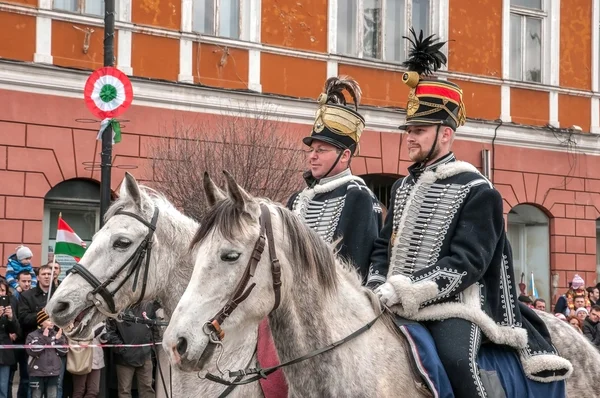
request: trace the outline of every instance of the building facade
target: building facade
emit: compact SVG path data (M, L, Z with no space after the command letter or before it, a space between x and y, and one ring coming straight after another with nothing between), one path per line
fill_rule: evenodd
M597 220L600 214L600 0L274 0L116 0L115 65L130 77L134 87L134 103L124 116L123 141L114 147L112 185L116 189L128 167L140 181L152 183L150 143L169 138L168 125L175 119L189 121L222 117L226 112L243 110L252 118L252 107L267 107L269 116L295 130L299 137L309 131L316 108L316 100L327 77L345 74L357 79L363 90L363 107L367 128L361 143L360 156L351 163L354 173L365 177L386 205L392 180L404 175L409 162L398 126L403 122L408 88L400 81L408 47L402 38L411 26L450 41L445 48L449 63L439 75L462 86L469 122L458 130L455 154L479 167L503 194L509 233L518 272L528 286L533 272L538 293L546 299L565 288L576 272L590 285L596 283L598 269ZM99 142L95 140L98 126L83 103L83 86L91 71L103 65L103 2L96 0L5 0L0 2L0 89L0 257L6 259L21 242L33 248L35 265L45 263L56 233L56 222L59 212L88 243L99 224Z

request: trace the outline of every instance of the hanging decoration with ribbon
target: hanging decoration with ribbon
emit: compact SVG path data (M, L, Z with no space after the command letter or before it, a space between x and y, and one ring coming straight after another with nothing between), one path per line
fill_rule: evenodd
M130 106L133 99L133 89L129 78L122 72L116 68L112 67L103 67L93 72L87 81L84 90L84 97L86 105L91 112L96 116L102 119L97 139L101 141L103 133L110 124L112 126L113 136L112 140L114 144L121 141L121 130L120 125L116 117L120 115Z

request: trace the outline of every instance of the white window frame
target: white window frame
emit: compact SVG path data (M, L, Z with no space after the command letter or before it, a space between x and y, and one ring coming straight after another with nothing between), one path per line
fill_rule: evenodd
M358 47L357 55L340 54L337 49L337 27L338 23L337 19L338 3L345 0L329 0L328 14L329 28L329 38L328 42L329 46L329 53L341 56L388 63L400 63L403 61L389 60L386 59L386 48L383 44L381 58L371 58L364 57L363 35L364 31L363 20L364 0L352 0L357 2L357 14L355 39ZM428 20L429 31L423 33L427 35L434 34L442 41L447 40L448 34L448 21L447 23L449 4L449 0L430 0L429 21ZM405 10L404 36L410 36L409 30L412 24L407 22L412 21L412 16L413 0L405 0ZM386 4L388 0L382 0L381 28L381 42L385 43ZM410 43L404 39L403 43L404 49L404 59L406 59L408 54ZM443 46L442 51L447 55L447 46Z
M42 250L42 257L40 260L40 266L46 264L47 262L49 252L48 248L50 240L49 237L51 228L57 228L57 226L50 225L50 214L52 210L59 210L63 211L74 210L81 210L94 211L96 215L95 218L95 231L98 231L100 227L100 210L99 205L94 205L88 202L84 202L80 203L76 202L58 202L45 200L44 207L43 221ZM61 267L61 272L63 276L68 269L64 267ZM88 247L91 242L87 241Z
M85 12L85 0L77 0L77 9L73 11L56 8L54 5L54 0L50 0L52 1L52 10L59 12L63 12L86 16L91 17L104 18L104 13L98 14L89 13ZM119 0L115 0L115 10L116 12L115 19L118 19L118 6ZM102 1L102 4L104 4L104 0L95 0L98 1ZM104 11L104 5L103 8Z
M548 84L552 82L550 77L553 72L551 68L550 56L553 37L553 33L551 27L551 21L552 15L550 7L551 0L541 0L541 10L532 9L519 6L513 6L510 0L503 0L509 3L509 13L506 19L508 33L509 37L507 41L508 45L505 50L509 55L511 50L510 48L511 18L512 15L517 15L521 17L521 48L522 54L521 77L520 79L515 78L510 75L510 62L509 60L507 74L508 78L515 81L521 81L526 83L541 84ZM525 80L526 72L526 59L525 55L526 43L525 37L526 21L527 18L535 18L541 20L541 41L540 82Z
M204 36L221 37L230 40L251 41L253 35L251 31L253 27L252 21L253 17L252 15L253 11L259 2L258 6L260 7L260 0L239 0L239 19L238 23L239 33L239 38L233 38L222 36L218 34L220 26L219 12L221 0L213 0L214 8L214 23L213 27L215 34L208 34L194 30L195 23L194 16L195 16L194 7L196 4L196 0L192 0L191 3L191 17L190 15L191 23L189 29L193 33Z

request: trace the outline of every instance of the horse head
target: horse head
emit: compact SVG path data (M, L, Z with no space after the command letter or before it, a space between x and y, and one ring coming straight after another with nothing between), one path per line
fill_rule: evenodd
M173 224L179 221L188 226L190 221L182 222L183 218L189 220L175 209L167 200L156 194L149 188L139 185L131 174L127 173L121 185L119 198L109 209L105 217L106 223L94 236L91 244L72 273L68 275L47 305L46 310L57 325L63 328L68 337L75 339L84 339L90 336L93 326L102 321L108 316L114 317L122 310L140 301L156 298L161 289L165 289L176 250L172 245L178 238L178 231ZM187 250L188 239L183 245L183 250ZM195 228L198 224L192 223Z
M163 338L163 347L169 354L173 363L185 370L202 370L215 353L216 344L225 336L222 344L239 344L247 334L255 333L260 321L271 312L278 302L278 286L272 283L280 276L273 277L270 250L274 250L273 236L277 236L282 227L275 217L269 222L270 232L266 233L265 217L271 218L271 212L275 212L275 206L266 200L254 198L237 184L228 172L224 172L227 180L227 195L222 191L205 175L206 196L212 204L191 244L196 250L195 267L188 287L179 302Z

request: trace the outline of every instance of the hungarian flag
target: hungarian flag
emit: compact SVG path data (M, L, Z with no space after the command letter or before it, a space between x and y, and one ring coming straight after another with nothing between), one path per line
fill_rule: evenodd
M64 221L59 214L58 223L58 227L54 252L56 254L61 254L71 256L78 262L85 252L86 248L85 242L79 238L79 237L68 224Z

